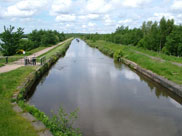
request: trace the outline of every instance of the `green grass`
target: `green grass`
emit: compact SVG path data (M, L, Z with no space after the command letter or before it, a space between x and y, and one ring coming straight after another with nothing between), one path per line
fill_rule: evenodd
M22 67L18 69L7 73L0 74L0 116L0 136L37 136L37 133L33 128L29 121L26 120L20 116L20 115L13 111L11 103L11 98L13 94L14 91L15 93L17 86L18 86L22 83L27 75L35 69L32 67Z
M47 47L40 47L33 49L29 51L27 51L25 55L28 56L40 51L46 48L49 48Z
M113 57L114 52L121 49L124 55L123 57L136 63L142 67L146 69L150 70L155 73L164 77L178 84L182 84L182 67L177 66L173 64L169 61L164 62L160 62L152 59L149 57L142 54L139 54L135 52L135 48L137 47L126 46L112 43L104 41L98 41L94 42L87 40L86 42L93 47L95 47L99 49L99 50L112 57ZM175 60L179 61L177 57L176 58L172 56L167 56L166 59L171 60ZM147 53L151 51L146 51L145 54L152 55L149 53ZM137 50L140 51L140 50L141 49Z
M34 130L34 129L30 122L20 116L20 114L13 111L13 107L11 103L12 99L13 93L17 91L17 87L22 84L25 80L26 77L38 67L29 66L25 66L27 67L22 67L18 69L5 73L0 74L0 136L37 136L38 134L38 132ZM71 40L61 45L45 54L49 59L52 55L53 55L59 51L63 52L64 54L65 48L65 47L69 47L69 45L71 42ZM37 52L40 48L38 49L31 52Z
M38 59L39 59L44 56L46 57L46 60L50 58L50 57L58 52L62 51L66 51L65 50L70 44L73 39L71 39L69 40L64 43L60 45L55 48L54 48L51 50L39 56Z
M21 54L17 54L9 57L8 59L8 63L16 61L23 58L23 57L31 55L48 47L39 47L34 49L33 49L29 51L27 51L25 55ZM44 54L37 58L40 59L42 56L46 56L47 58L48 60L52 54L54 54L54 52L52 52L54 50L55 51L60 48L63 48L59 46L55 48ZM0 67L5 65L6 63L6 59L5 58L0 58L0 62ZM2 56L2 54L0 51L0 57ZM67 41L70 41L74 38L71 39ZM51 52L53 53L51 54L49 54ZM41 60L37 60L39 61Z
M17 54L9 57L8 59L8 63L16 61L23 58L23 57L31 55L46 48L48 47L39 47L34 49L33 49L29 51L27 51L25 55L21 54ZM6 61L6 59L4 58L0 58L0 67L5 65ZM1 53L0 56L2 55Z
M178 63L182 63L182 57L171 56L158 52L156 52L148 50L142 48L138 48L133 46L129 47L133 50L134 50L147 54L151 56L157 57L167 61L178 62Z

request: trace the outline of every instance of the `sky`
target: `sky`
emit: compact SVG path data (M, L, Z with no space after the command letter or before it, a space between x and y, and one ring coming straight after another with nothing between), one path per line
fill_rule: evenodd
M56 30L60 32L69 33L110 33L115 31L117 27L122 25L130 27L128 28L140 27L144 21L159 21L164 15L168 19L174 19L176 24L182 24L182 0L0 0L0 32L3 32L4 28L3 29L4 25L8 27L10 25L24 28L24 32L28 33L35 29L49 29Z

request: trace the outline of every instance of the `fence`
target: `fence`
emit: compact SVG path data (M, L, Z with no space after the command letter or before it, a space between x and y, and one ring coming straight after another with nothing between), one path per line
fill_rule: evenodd
M1 56L0 59L0 65L11 64L26 65L42 65L46 62L46 58L45 56L40 58L32 57L17 56Z

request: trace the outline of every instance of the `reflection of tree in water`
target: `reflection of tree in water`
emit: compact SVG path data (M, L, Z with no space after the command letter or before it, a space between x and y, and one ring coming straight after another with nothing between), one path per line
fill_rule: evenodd
M157 98L160 98L160 96L168 98L169 97L173 99L179 103L182 104L182 98L175 94L169 90L163 87L159 84L153 81L145 76L138 72L136 72L139 76L140 77L140 81L145 81L143 82L147 83L148 87L150 88L151 92L154 92Z
M50 71L49 70L43 74L43 76L38 79L31 88L29 92L28 90L27 96L26 94L25 98L27 100L32 97L36 89L39 84L43 84L46 79L46 78L49 74Z
M122 65L124 65L120 62L114 61L114 64L115 68L116 68L120 70L122 69Z
M46 78L49 74L50 71L48 71L45 73L44 74L40 80L40 84L43 84L46 79Z

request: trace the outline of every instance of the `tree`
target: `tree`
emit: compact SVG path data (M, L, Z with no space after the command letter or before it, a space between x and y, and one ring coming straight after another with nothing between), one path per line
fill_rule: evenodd
M176 26L170 34L171 35L167 36L166 44L165 45L168 52L172 55L178 56L182 56L182 37L181 39L182 35L182 26Z
M9 29L8 27L7 29L4 25L4 31L1 35L2 44L1 42L0 45L2 49L1 48L3 55L4 55L8 56L13 55L15 54L17 50L21 39L22 39L23 35L23 33L24 33L22 28L18 28L16 32L13 32L13 31L15 27L14 27L10 25Z
M159 25L160 33L160 49L161 51L164 46L166 41L166 37L172 32L174 25L174 20L173 19L171 20L166 21L165 17L163 17L160 21L160 27Z
M47 31L44 31L44 33L41 37L41 46L49 46L55 44L59 41L59 37L52 31L51 30Z

